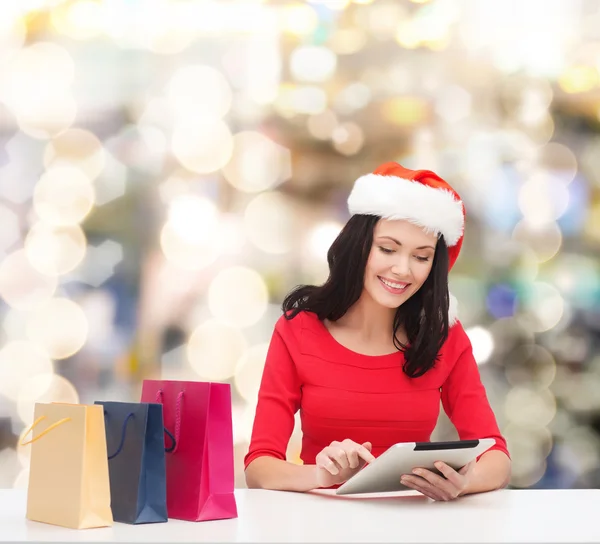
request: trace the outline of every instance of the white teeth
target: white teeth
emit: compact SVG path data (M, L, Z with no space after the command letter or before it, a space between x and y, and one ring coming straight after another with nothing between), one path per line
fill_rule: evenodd
M395 289L401 289L405 288L408 284L407 283L403 283L399 284L389 282L382 278L380 278L383 283L388 286Z

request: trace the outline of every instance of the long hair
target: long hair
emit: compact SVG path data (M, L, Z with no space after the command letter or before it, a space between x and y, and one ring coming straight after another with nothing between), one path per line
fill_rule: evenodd
M381 217L357 214L352 216L331 246L328 252L329 277L322 286L302 285L292 290L283 301L282 308L286 319L293 319L300 311L314 312L320 320L337 321L357 302L363 292L365 270L372 246L374 229ZM418 291L397 309L393 323L393 341L397 349L404 352L403 372L412 378L420 377L435 366L439 352L447 338L449 329L448 252L444 237L439 235L431 270L425 282ZM406 345L397 340L397 332L402 325L405 330L408 341Z

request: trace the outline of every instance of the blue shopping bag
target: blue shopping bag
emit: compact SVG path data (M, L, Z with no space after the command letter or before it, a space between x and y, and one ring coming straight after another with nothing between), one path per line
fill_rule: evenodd
M103 405L110 481L111 505L114 521L133 524L167 522L165 443L162 404L95 401L95 404Z

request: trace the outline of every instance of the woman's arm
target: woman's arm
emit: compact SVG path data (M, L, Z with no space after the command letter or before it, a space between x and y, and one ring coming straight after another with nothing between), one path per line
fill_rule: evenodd
M255 459L248 465L245 472L246 482L249 488L257 488L303 492L309 491L318 487L317 480L317 469L316 465L299 465L286 461L271 457L263 456Z
M470 341L460 323L453 327L453 344L449 346L445 355L455 360L452 369L442 387L441 397L444 410L456 428L461 440L494 438L496 442L494 446L479 457L469 477L468 490L460 494L489 491L505 487L510 482L511 464L506 442L500 431L481 379L478 366L474 358Z
M286 462L286 452L295 422L295 413L299 410L301 402L301 383L288 344L294 343L292 324L282 317L276 324L267 355L261 381L249 450L244 460L246 481L249 487L258 488L301 490L313 485L309 468ZM298 316L293 320L302 318Z
M485 492L493 490L501 489L507 486L510 480L511 470L511 460L503 451L493 450L483 454L475 465L471 474L466 489L460 494L462 495Z

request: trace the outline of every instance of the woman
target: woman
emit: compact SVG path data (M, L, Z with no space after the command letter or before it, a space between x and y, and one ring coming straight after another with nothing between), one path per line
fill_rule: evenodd
M289 293L283 304L284 315L277 321L264 368L250 447L245 459L247 486L300 492L339 485L397 442L429 441L437 421L440 402L462 439L495 438L495 446L458 471L440 462L442 476L423 469L402 477L401 482L435 500L450 500L466 494L494 490L506 486L510 478L510 458L482 384L469 340L457 317L448 289L448 275L462 247L465 210L458 194L440 177L429 171L411 171L395 163L386 163L372 173L358 178L347 202L352 216L328 252L330 276L323 286L302 286ZM298 409L302 425L302 466L287 462L285 455Z

